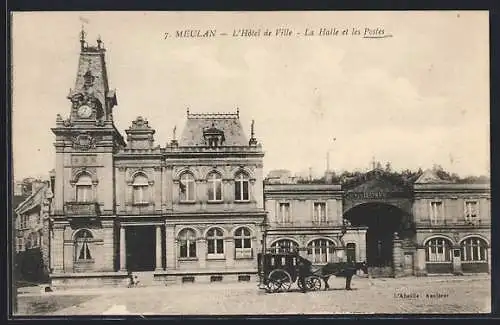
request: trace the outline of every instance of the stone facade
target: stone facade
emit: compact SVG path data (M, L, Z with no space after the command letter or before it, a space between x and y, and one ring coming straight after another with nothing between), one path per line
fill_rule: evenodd
M269 177L265 186L265 202L269 220L266 244L270 251L297 249L314 262L319 264L341 260L368 261L371 276L406 276L410 275L482 273L491 272L491 235L490 192L489 184L460 184L442 180L434 171L428 170L412 181L397 178L381 169L375 169L353 180L343 181L338 184L299 184L292 178ZM376 251L377 242L380 246Z
M50 273L50 255L49 251L50 237L50 216L51 204L53 196L51 186L51 181L39 181L32 184L33 188L30 195L16 207L14 212L16 265L19 278L34 282L43 281L46 276Z
M49 259L52 285L56 287L81 286L126 285L132 275L137 274L143 283L160 284L193 282L250 281L257 275L257 253L265 247L277 251L298 247L301 254L319 264L344 260L372 262L372 272L393 276L447 272L484 271L489 262L489 187L470 185L444 185L427 175L414 184L388 178L376 170L355 181L331 184L271 184L263 178L263 151L254 134L252 125L248 139L240 122L239 113L187 114L184 128L179 138L174 134L172 140L164 147L155 144L155 131L145 117L137 117L126 131L125 139L114 125L113 110L117 103L116 92L108 87L104 48L99 40L96 46L88 46L82 34L81 49L75 86L67 97L71 101L69 117L64 120L59 114L54 127L56 159ZM430 223L428 206L439 207L438 198L446 209ZM476 211L473 225L466 223L458 208L463 203L467 208L461 213ZM261 226L266 217L271 227L262 233ZM383 229L383 236L373 229ZM450 240L445 243L434 238Z
M52 129L56 137L56 176L51 251L52 285L56 287L100 285L104 284L121 285L128 283L130 273L138 274L143 281L154 283L247 280L254 278L257 272L256 259L261 243L260 225L265 215L263 204L263 152L252 131L248 140L239 119L239 113L192 114L188 111L185 127L179 139L175 136L165 148L154 144L155 131L144 117L138 117L125 132L126 141L113 124L113 109L117 102L115 92L109 89L104 57L105 51L100 42L95 46L89 46L83 38L76 82L68 97L72 103L68 120L58 116L56 127Z

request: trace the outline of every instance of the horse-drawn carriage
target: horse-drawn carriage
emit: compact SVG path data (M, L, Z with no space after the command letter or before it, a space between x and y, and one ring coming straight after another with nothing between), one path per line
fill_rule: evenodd
M358 270L362 270L365 274L369 274L365 263L349 263L345 262L331 263L317 266L312 264L310 261L302 257L297 252L289 252L285 253L274 253L258 254L258 272L260 279L259 288L264 289L270 293L291 291L292 284L296 283L299 289L304 290L303 285L305 285L305 290L310 291L315 291L319 290L323 287L322 282L325 290L329 288L328 279L332 276L340 276L346 278L346 289L350 291L350 284L352 277ZM299 275L299 271L300 265L305 266L306 271ZM297 281L300 276L304 277L303 281Z

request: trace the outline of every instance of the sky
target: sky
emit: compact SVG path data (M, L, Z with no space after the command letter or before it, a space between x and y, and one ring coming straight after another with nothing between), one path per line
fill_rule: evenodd
M117 90L118 106L114 107L115 125L123 133L137 116L144 116L156 131L155 143L163 146L172 139L172 129L177 125L179 135L184 123L188 106L191 113L240 111L240 119L249 137L251 121L255 119L255 135L265 151L264 172L281 168L297 173L323 174L328 154L331 170L368 170L374 157L384 165L388 160L396 170L426 168L438 164L447 170L462 175L489 175L489 52L488 13L479 11L377 12L343 12L29 12L13 14L12 36L13 82L12 132L14 177L18 179L29 176L46 177L55 164L54 136L50 129L55 126L57 113L67 118L71 105L66 96L75 83L79 50L79 33L83 23L90 45L100 35L107 50L106 58L110 87ZM212 38L176 38L176 30L200 30L215 29L217 36ZM232 32L247 28L262 29L259 37L234 37ZM319 28L348 29L348 35L318 36ZM376 30L383 38L362 38L365 28ZM276 28L287 28L293 32L292 36L275 37ZM304 36L306 29L317 32L314 36ZM352 29L359 29L362 35L352 35ZM273 36L262 36L267 28Z

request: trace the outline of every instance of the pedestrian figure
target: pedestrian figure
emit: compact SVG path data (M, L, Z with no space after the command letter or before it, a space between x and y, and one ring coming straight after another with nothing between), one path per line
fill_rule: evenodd
M310 263L306 263L306 262L302 257L298 256L297 258L298 272L298 278L301 288L302 292L305 293L307 292L307 288L305 278L309 275L310 271Z
M345 271L346 283L345 289L348 290L352 290L351 285L351 281L353 276L356 272L356 268L355 264L351 261L347 263Z

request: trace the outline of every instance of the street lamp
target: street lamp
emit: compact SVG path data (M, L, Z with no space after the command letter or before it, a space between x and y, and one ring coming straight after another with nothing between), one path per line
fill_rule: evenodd
M269 229L270 225L268 221L267 214L266 214L261 224L260 223L260 227L262 234L262 254L265 254L267 250L266 244L267 242L267 230Z
M260 258L258 259L259 279L259 287L261 287L264 283L263 273L264 271L265 256L267 249L266 245L267 241L267 231L270 226L267 219L267 212L262 222L259 226L262 234L262 253L260 254Z

